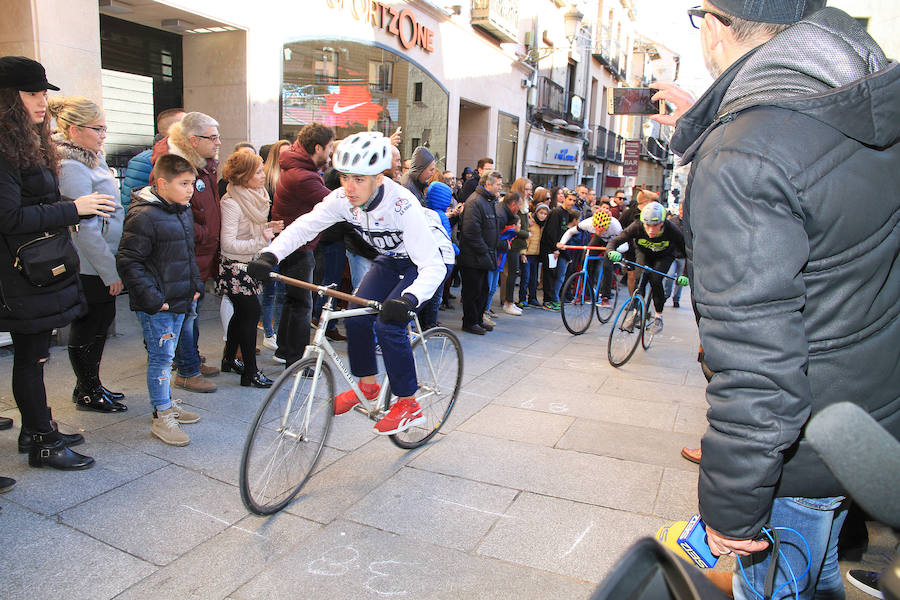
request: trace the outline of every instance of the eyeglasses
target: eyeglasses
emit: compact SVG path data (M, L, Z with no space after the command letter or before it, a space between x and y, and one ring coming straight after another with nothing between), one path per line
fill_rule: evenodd
M98 133L98 135L103 135L107 134L108 130L109 129L105 126L81 126L79 127L90 129Z
M698 6L692 8L687 11L691 25L696 29L700 28L700 23L707 13L717 18L725 27L730 27L732 24L732 20L725 16L712 11L703 9ZM699 20L695 22L695 16Z
M220 140L220 136L218 135L205 136L203 135L196 135L193 137L196 137L206 139L211 141L215 143L215 142Z

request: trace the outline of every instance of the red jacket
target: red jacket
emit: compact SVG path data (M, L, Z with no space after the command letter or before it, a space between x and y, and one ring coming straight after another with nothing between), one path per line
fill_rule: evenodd
M309 212L330 193L311 158L298 142L294 142L289 148L282 151L279 157L281 171L276 188L271 215L273 220L283 220L286 227L298 217ZM314 240L298 249L305 250L314 250L320 238L317 236Z
M218 266L219 242L221 228L221 217L217 184L217 161L213 159L206 159L205 166L199 166L200 159L193 157L188 159L198 171L198 177L190 204L194 221L195 257L201 278L204 282L217 276ZM151 158L151 164L155 164L159 157L172 151L168 136L155 144ZM182 151L172 152L183 156Z

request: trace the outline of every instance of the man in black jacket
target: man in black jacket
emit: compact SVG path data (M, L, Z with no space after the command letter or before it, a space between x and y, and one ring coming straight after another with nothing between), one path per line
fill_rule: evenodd
M483 314L486 308L489 291L488 273L497 268L497 249L499 242L500 227L496 215L497 195L502 187L502 174L493 170L482 175L479 185L466 201L462 217L459 239L460 253L458 259L462 280L463 330L478 335L483 335L494 328L483 321Z
M692 166L684 207L686 252L705 360L712 373L707 390L709 428L703 438L699 485L700 510L713 554L738 554L758 592L770 559L762 526L791 524L810 543L810 573L800 581L802 597L844 597L836 555L837 538L845 515L844 490L806 441L803 431L811 415L836 402L851 401L863 408L895 437L900 438L900 227L900 102L900 65L888 59L855 18L818 0L766 0L750 4L740 0L709 0L689 13L698 27L707 66L717 80L694 106L683 91L665 84L655 98L675 103L675 114L654 119L678 124L670 146ZM776 586L782 583L785 559L799 575L806 565L805 548L794 536L782 549ZM753 597L742 577L735 576L735 598ZM857 198L866 198L866 210L860 213Z
M468 179L464 181L462 188L458 197L460 201L465 202L475 191L484 175L494 171L494 160L489 157L485 157L478 160L476 172Z

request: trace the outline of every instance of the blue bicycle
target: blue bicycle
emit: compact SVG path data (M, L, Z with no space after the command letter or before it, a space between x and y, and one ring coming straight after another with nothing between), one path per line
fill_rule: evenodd
M645 277L648 271L676 281L679 279L646 266L623 259L619 262L630 268L639 268L643 271L639 281L633 293L623 305L616 316L610 331L608 343L608 360L613 367L623 366L633 355L640 341L645 350L649 348L658 329L655 323L655 312L651 299L651 290Z
M607 323L615 311L618 297L618 286L611 265L608 266L604 247L565 245L561 249L570 250L585 250L585 255L581 269L573 273L565 282L560 292L561 314L563 322L567 330L574 335L580 335L588 329L595 314L600 323ZM609 295L602 295L603 275L607 271ZM598 261L592 265L590 261Z

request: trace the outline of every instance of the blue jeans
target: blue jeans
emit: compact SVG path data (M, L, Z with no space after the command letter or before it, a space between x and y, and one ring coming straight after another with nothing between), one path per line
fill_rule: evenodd
M183 377L192 377L199 374L199 368L201 363L198 346L199 332L197 318L201 302L206 294L204 289L197 300L192 302L187 313L183 315L183 321L175 352L175 356L178 374Z
M537 301L538 270L541 263L541 255L527 255L527 265L522 268L523 280L520 284L519 297L520 302L525 302L531 300Z
M485 311L490 310L495 293L498 287L501 270L493 270L488 273L488 296Z
M799 581L800 599L831 600L843 600L845 596L837 554L838 537L847 512L847 504L843 497L820 498L785 498L775 498L769 522L774 527L790 527L801 533L810 547L810 572ZM781 542L781 549L796 576L800 577L806 566L806 548L794 532L778 531ZM764 592L765 578L771 554L768 550L741 559L749 583L761 594ZM736 600L754 600L758 598L748 587L737 565L733 577L733 591ZM792 581L787 569L783 567L784 559L779 556L777 572L773 591L787 581ZM789 584L780 590L773 599L793 598L793 586Z
M673 286L675 282L671 279L665 279L663 283L665 295L666 298L672 297L674 302L680 302L680 298L684 287L675 285L674 296L673 295ZM677 277L684 274L685 268L685 258L676 258L673 262L667 274L673 277Z
M285 292L285 287L283 283L274 280L264 284L260 298L261 310L261 319L263 324L264 332L266 337L271 337L275 335L280 319ZM278 273L278 265L273 270Z
M351 279L352 285L355 291L358 288L364 277L372 265L373 261L358 255L347 249L346 254L350 265Z
M344 319L348 340L348 353L351 371L354 376L363 377L377 374L375 347L375 334L380 345L392 392L399 397L413 396L418 388L414 362L406 322L389 322L374 314L353 317ZM375 259L357 291L357 296L382 302L398 297L416 279L418 272L416 265L409 260L380 256Z
M560 291L567 275L567 268L570 261L560 253L557 262L557 268L556 266L557 274L556 281L554 282L553 297L553 301L558 303L561 302L560 295Z
M170 386L171 364L176 352L176 346L180 344L179 337L185 321L185 315L164 311L153 314L137 311L136 314L142 326L143 336L148 351L147 382L149 398L154 410L167 410L171 405Z

